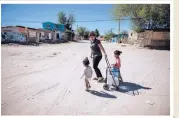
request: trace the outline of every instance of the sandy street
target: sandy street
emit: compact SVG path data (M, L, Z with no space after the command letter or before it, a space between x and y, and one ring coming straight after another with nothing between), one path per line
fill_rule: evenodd
M52 45L48 44L43 44L38 47L32 46L14 46L2 45L1 49L2 55L2 59L1 74L2 72L1 83L2 88L1 95L1 111L2 115L170 115L170 51L160 50L140 49L133 46L126 46L124 47L118 44L108 44L104 42L103 45L108 55L110 62L114 62L113 51L117 49L122 51L121 60L122 66L121 71L124 82L128 87L133 89L134 93L130 91L125 93L113 90L111 91L105 91L102 87L104 83L98 83L94 80L91 81L91 84L93 92L85 92L84 80L80 79L84 68L82 62L83 58L90 55L90 43L86 41L76 43L74 42L63 44L56 44ZM100 68L104 76L106 67L105 59L103 58L99 65ZM95 78L95 73L93 75ZM145 89L150 88L152 89Z

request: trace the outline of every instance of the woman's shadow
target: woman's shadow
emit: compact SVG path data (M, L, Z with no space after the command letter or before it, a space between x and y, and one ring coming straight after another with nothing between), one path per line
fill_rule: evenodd
M146 90L150 90L152 88L141 86L141 85L129 82L121 82L119 85L119 90L117 91L124 93L135 96L135 95L139 95L139 94L138 90L142 89ZM116 89L111 89L114 90Z

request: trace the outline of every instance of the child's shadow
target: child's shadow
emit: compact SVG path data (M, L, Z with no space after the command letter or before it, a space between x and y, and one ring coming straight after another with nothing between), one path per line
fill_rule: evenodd
M97 96L101 97L110 98L114 98L112 99L118 98L116 96L108 94L108 93L102 91L100 92L93 90L89 90L89 94L90 93Z
M139 95L139 94L138 90L142 89L149 90L152 88L141 86L141 85L129 82L121 82L119 85L119 90L117 91L124 93L135 96L135 95ZM113 90L115 90L114 88Z

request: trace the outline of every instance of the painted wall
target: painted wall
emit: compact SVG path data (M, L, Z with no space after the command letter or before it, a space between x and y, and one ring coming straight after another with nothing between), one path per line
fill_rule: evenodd
M63 32L65 31L65 26L62 24L56 24L49 22L44 22L46 23L42 23L43 29L52 30L57 30Z
M26 42L26 38L24 34L19 32L1 32L1 39L2 43L4 41L13 41L22 42Z

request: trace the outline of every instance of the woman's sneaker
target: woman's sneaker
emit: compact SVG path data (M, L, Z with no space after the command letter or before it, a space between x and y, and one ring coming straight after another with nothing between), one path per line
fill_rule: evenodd
M97 80L99 79L95 77L94 79L93 77L93 80Z
M103 77L99 77L98 80L98 82L103 82L104 78Z

